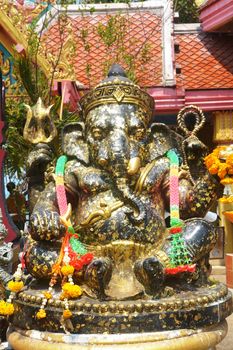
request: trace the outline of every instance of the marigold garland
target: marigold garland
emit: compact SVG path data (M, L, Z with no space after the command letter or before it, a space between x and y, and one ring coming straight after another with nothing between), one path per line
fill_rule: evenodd
M0 303L0 315L5 316L9 316L13 314L14 312L14 307L12 303L7 302L3 300L1 300Z
M68 309L67 309L63 311L63 315L64 319L68 319L72 317L72 312Z
M24 285L23 281L13 281L13 280L9 282L7 286L10 291L16 293L17 293L23 289Z
M215 147L214 151L204 158L204 161L207 168L211 175L218 175L218 177L222 180L224 179L226 175L233 175L233 149L229 146L220 146L216 148ZM231 183L233 182L228 182Z
M40 309L36 314L36 318L39 319L41 319L46 318L47 314L46 316L46 311L44 309Z
M77 298L82 295L82 289L77 285L69 283L65 283L62 287L63 292L67 299L73 298Z
M64 276L68 276L73 274L74 272L74 267L70 265L64 265L66 266L62 266L61 271L61 272Z
M212 153L205 157L204 161L209 173L213 175L217 175L220 179L221 184L225 186L223 196L220 200L222 202L229 203L233 203L233 194L231 186L229 186L233 184L233 146L217 146Z
M52 269L52 277L50 283L49 290L43 293L42 303L39 311L37 312L36 316L39 320L46 317L45 308L49 299L53 298L53 288L57 281L58 276L62 277L62 292L60 295L60 300L64 301L64 308L63 317L66 319L72 317L72 313L69 309L69 304L68 299L79 298L82 294L82 290L79 286L74 284L73 277L74 272L82 269L84 265L88 265L93 259L93 254L87 252L87 251L83 244L79 241L79 237L72 226L70 218L71 214L71 207L67 202L64 178L65 165L68 159L66 156L61 156L57 161L55 172L56 193L61 221L66 227L66 232L62 242L62 244L58 258Z
M13 314L14 312L13 300L18 292L22 290L24 286L24 284L22 280L21 280L23 272L22 271L23 265L20 263L17 268L16 272L13 274L13 278L12 280L8 282L8 289L10 290L10 294L6 301L2 300L0 302L0 315L5 316L9 316Z

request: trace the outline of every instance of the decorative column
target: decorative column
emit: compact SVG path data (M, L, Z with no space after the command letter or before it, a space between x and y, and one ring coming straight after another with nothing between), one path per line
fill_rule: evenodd
M227 146L233 149L233 111L218 111L213 113L214 115L214 132L213 141L219 146ZM231 221L222 213L225 212L233 212L233 197L231 200L229 196L229 200L220 199L218 204L219 214L221 220L220 225L225 227L225 253L233 253L233 225ZM225 188L225 196L229 192L233 192L233 184L228 184Z

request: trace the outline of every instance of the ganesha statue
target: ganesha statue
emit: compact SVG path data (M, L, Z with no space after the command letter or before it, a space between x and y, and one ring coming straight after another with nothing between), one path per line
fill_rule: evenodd
M23 318L27 320L23 329L56 332L62 331L81 334L149 332L187 328L195 328L217 323L230 313L230 299L226 286L216 285L208 279L210 273L209 254L216 241L215 228L203 218L221 191L218 182L205 168L202 161L208 150L195 135L205 120L201 112L196 113L196 123L191 131L185 127L186 112L177 119L184 133L179 135L164 124L151 123L154 107L154 99L127 78L122 68L115 64L110 70L108 77L80 100L81 113L78 122L65 125L62 134L62 155L58 160L54 174L44 176L52 158L52 148L42 140L31 152L28 159L28 172L31 209L29 235L25 252L25 266L34 279L28 289L21 291L15 303L18 311L12 317L12 324L16 327L22 327ZM220 319L216 312L216 302L221 299L222 310ZM165 211L170 213L170 228L165 225Z

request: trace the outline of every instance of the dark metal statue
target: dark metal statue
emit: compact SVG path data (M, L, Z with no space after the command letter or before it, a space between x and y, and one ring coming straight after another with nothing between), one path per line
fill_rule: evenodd
M170 148L180 149L179 136L172 132L164 125L153 125L148 129L154 104L153 99L127 78L121 68L115 64L107 78L81 100L81 105L83 109L82 122L66 126L63 132L63 152L70 157L65 170L65 183L74 214L74 223L83 242L90 246L96 257L84 272L84 280L100 298L105 298L110 276L118 274L119 279L127 281L130 267L124 270L125 261L130 259L131 268L147 293L157 296L163 291L164 279L163 268L168 262L167 251L169 250L164 219L164 209L169 210L169 162L165 152ZM36 251L45 249L50 251L49 245L54 246L50 241L59 240L64 232L57 207L54 182L50 182L42 192L35 206L31 218L31 235L33 239L32 248L26 257L29 270L36 277L46 277L49 271L43 268L43 263L36 273L34 264L39 260L33 258ZM195 184L190 181L187 168L180 173L180 206L182 220L194 217L203 217L211 204L216 199L217 183L207 172L195 178ZM191 246L190 255L193 262L197 262L207 256L216 239L214 231L211 226L199 220L197 224L199 228L193 238L185 234L187 246ZM111 289L107 296L125 295L120 285ZM127 289L127 296L132 295L140 288L133 277L132 287ZM193 220L187 220L185 230L189 231L193 224ZM113 257L119 249L122 253L117 257ZM203 153L199 152L199 158L203 157ZM41 157L37 150L35 155Z
M202 160L206 153L206 147L193 135L180 136L163 124L150 124L155 101L149 95L128 79L119 65L113 65L106 79L81 99L82 114L80 122L70 124L65 126L62 137L62 151L69 159L66 165L64 178L67 197L72 206L72 222L81 240L94 255L95 259L75 276L85 292L81 299L74 303L77 313L73 320L74 332L78 332L82 323L82 333L150 331L152 330L181 328L191 323L180 313L175 315L174 310L191 309L196 312L195 305L207 305L209 300L206 296L209 292L213 301L219 297L218 293L227 294L226 289L216 291L213 297L209 284L208 277L210 270L208 256L216 240L216 233L211 224L202 219L211 205L216 200L219 189L218 182L202 167ZM57 259L65 229L60 219L56 194L55 182L51 180L45 185L44 174L51 160L52 152L49 146L41 141L29 155L28 168L30 200L33 205L30 221L30 239L28 243L26 255L26 266L32 276L41 281L50 279L52 267ZM196 272L179 274L174 277L168 276L165 272L170 263L171 238L165 224L164 213L169 210L169 176L170 162L165 153L171 149L175 149L180 158L179 189L181 218L184 222L183 235L184 245L191 263L196 265ZM34 329L49 330L53 323L53 331L60 331L56 312L52 323L40 323L32 317L26 327ZM22 295L20 300L25 298L33 304L39 303L40 296L33 291ZM214 322L214 310L211 315L203 314L197 323L201 325L208 323L208 316ZM31 312L19 301L18 306L24 316ZM166 314L167 319L159 317L160 312L170 311L173 316ZM19 312L14 318L14 323L19 326L21 317ZM194 297L185 295L191 290L198 294ZM198 158L199 173L194 164ZM199 294L199 287L208 288ZM53 307L59 307L59 299ZM176 324L176 316L181 320ZM201 121L197 118L196 127Z

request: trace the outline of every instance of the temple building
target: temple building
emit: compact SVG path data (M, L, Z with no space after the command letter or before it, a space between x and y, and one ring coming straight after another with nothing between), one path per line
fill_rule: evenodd
M188 105L196 105L206 114L207 122L200 137L210 146L232 143L233 135L233 5L232 0L216 0L200 1L199 13L200 23L179 23L178 14L173 7L173 0L164 0L124 3L104 3L92 4L75 3L64 8L55 1L47 2L0 0L0 58L6 98L11 97L16 98L23 93L15 76L11 56L24 54L28 46L28 30L32 25L40 35L40 46L37 57L37 62L45 74L53 78L53 93L62 96L62 102L74 111L81 96L103 79L110 65L116 61L124 67L140 86L145 88L155 100L154 120L172 125L176 124L176 115L181 108ZM233 252L232 223L222 219L226 230L226 253ZM6 152L0 149L0 157L2 163ZM9 226L9 241L15 235ZM60 15L62 12L67 21L62 23ZM1 197L2 209L5 215L3 196ZM5 122L1 121L1 129Z

